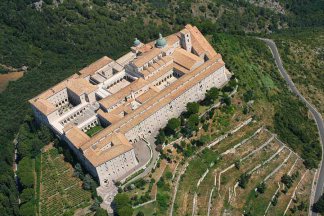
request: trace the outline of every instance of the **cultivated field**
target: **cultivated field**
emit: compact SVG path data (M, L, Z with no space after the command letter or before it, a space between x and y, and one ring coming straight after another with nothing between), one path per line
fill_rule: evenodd
M73 169L70 164L64 161L63 155L59 154L56 148L52 148L42 153L41 157L40 186L40 201L39 208L40 215L48 216L61 215L73 215L75 210L89 206L92 202L91 197L91 193L82 189L82 184L81 180L73 176Z

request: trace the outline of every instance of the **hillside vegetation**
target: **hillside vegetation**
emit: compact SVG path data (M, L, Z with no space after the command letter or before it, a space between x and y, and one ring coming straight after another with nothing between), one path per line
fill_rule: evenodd
M275 34L272 36L276 42L283 60L285 68L292 78L303 95L312 102L324 117L324 30L319 28L312 29L308 28L309 29L300 29L293 31L286 31L279 34Z
M229 34L262 33L275 31L279 28L322 26L324 21L323 2L319 0L279 1L286 11L284 15L277 11L253 5L245 1L227 1L223 0L207 1L185 1L163 0L155 1L109 0L94 0L90 1L72 0L57 4L50 0L44 0L42 6L36 6L36 0L14 0L10 1L0 1L0 63L6 65L18 68L24 65L28 67L28 71L23 78L9 84L8 88L0 95L0 174L0 212L4 215L20 215L18 201L18 192L15 186L12 168L14 148L12 142L26 115L31 113L27 100L53 85L69 76L101 56L107 55L113 58L119 57L129 49L134 37L138 37L144 42L155 39L160 31L165 35L181 28L185 23L191 23L198 26L204 34L214 35L214 45L217 51L223 54L225 61L233 72L237 74L242 83L242 89L256 88L255 95L263 94L264 89L272 88L270 94L266 91L270 98L278 98L277 105L282 105L284 100L291 100L291 96L286 92L283 97L278 93L283 84L273 89L272 80L281 79L272 73L254 74L264 67L272 67L272 72L275 71L266 47L253 40L245 41L246 36L233 36ZM250 51L246 48L256 43L255 51L261 55L265 53L269 59L267 63L256 60L253 65L243 63L241 57L251 62L253 58L246 59ZM295 114L303 113L300 118L304 120L306 115L300 104L296 104ZM298 143L299 149L303 149L303 142ZM297 140L300 140L299 134L293 133ZM228 33L216 36L220 32ZM278 113L281 107L276 107ZM37 150L40 145L36 142ZM301 131L305 131L301 124ZM273 120L271 114L268 118ZM39 154L39 150L33 153ZM271 92L275 92L274 97Z

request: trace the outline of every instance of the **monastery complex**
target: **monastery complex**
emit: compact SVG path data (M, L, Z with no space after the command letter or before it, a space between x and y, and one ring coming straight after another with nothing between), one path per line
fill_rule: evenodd
M115 61L105 56L29 101L35 116L37 120L49 126L61 139L65 140L91 174L99 179L100 185L107 185L125 178L138 164L134 144L141 139L157 134L158 130L166 125L169 119L179 116L186 108L186 103L202 100L207 90L213 87L220 88L227 83L231 75L226 68L221 56L213 48L196 27L187 24L184 29L165 38L160 34L158 40L144 44L136 38L130 52ZM98 132L93 135L88 133L95 128L99 128Z

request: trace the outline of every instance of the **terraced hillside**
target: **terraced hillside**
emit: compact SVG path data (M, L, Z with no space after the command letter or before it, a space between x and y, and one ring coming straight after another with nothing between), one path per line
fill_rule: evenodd
M306 169L301 158L285 144L278 139L276 135L255 122L242 126L236 126L237 130L232 130L229 136L221 136L211 142L194 155L179 162L177 156L170 162L162 160L156 169L152 178L157 181L144 181L140 187L138 182L135 186L136 190L129 188L127 194L133 200L135 195L139 201L134 205L135 213L142 212L146 215L264 215L308 215L309 197L314 176L314 171ZM146 184L150 189L157 182L158 188L151 197L141 203L141 194L147 190Z

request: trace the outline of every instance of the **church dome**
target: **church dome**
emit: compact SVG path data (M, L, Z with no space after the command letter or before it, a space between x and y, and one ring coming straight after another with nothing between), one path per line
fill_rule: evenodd
M157 46L155 47L162 48L167 44L167 43L166 39L162 37L162 36L161 32L159 35L159 39L157 39L155 45Z
M135 37L134 44L135 47L141 44L140 40L139 40L136 38Z

